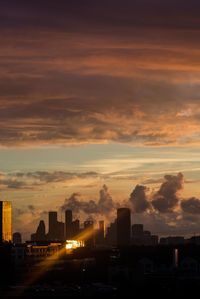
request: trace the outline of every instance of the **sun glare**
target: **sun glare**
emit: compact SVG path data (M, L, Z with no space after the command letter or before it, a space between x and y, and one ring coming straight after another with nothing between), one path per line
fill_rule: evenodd
M73 240L66 240L66 249L69 250L75 249L80 247L84 247L84 243L83 241Z

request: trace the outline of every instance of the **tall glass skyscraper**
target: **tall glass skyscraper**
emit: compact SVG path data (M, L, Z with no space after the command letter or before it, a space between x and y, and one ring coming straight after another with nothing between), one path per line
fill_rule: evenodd
M0 242L9 241L13 240L12 239L12 211L11 202L7 201L0 201Z

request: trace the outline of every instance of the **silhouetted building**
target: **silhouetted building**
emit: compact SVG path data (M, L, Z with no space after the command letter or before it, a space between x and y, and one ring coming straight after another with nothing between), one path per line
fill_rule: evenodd
M42 241L46 240L45 225L44 221L42 220L41 219L37 228L36 233L31 235L31 240L34 241Z
M76 239L78 236L80 232L80 221L77 219L73 221L72 224L72 239Z
M85 245L87 247L94 247L94 224L93 220L86 220L84 223L84 231L83 233Z
M151 235L151 245L153 246L157 246L159 242L159 237L156 235Z
M50 212L49 213L49 231L47 237L48 240L64 240L64 223L62 222L57 221L57 212L53 211L52 211Z
M142 237L143 235L143 224L133 224L132 227L132 236L135 237Z
M13 241L14 245L12 247L11 253L12 261L13 261L15 265L20 265L24 264L24 263L26 256L26 251L27 247L26 244L19 243L15 242L15 244Z
M120 246L126 246L130 245L131 229L131 216L130 209L126 208L119 208L117 211L117 245Z
M39 224L37 229L36 234L38 238L38 240L45 240L45 234L46 236L45 228L45 224L43 220L41 220Z
M0 242L9 241L13 240L12 239L12 211L11 202L7 201L0 201Z
M57 212L55 211L50 211L49 214L49 234L52 235L52 236L56 234L56 230L55 230L57 222Z
M185 241L184 237L180 236L172 236L164 238L160 238L160 244L163 245L182 245L186 242Z
M135 245L143 245L144 241L144 237L143 224L133 224L132 227L132 244Z
M65 213L65 234L66 240L68 240L72 239L73 232L71 231L73 230L72 227L72 210L66 210Z
M132 245L136 245L141 246L141 245L148 246L154 246L158 245L158 236L156 235L151 235L151 232L149 231L144 231L143 229L143 225L141 224L134 224L132 227L132 239L131 241Z
M96 246L101 245L99 246L104 245L105 241L105 230L104 221L99 221L99 228L97 230L95 237L95 244L98 245Z
M41 243L32 244L28 244L26 250L26 254L29 259L35 262L40 262L48 257L53 256L56 258L58 258L60 254L61 250L62 244L58 242L58 243L46 243L39 244Z
M16 244L21 244L22 242L22 238L20 233L19 232L15 232L14 234L13 232L13 243Z
M117 224L116 219L114 222L110 224L110 225L107 229L105 240L105 243L110 246L116 246L117 244Z
M149 231L144 231L143 240L143 244L141 245L149 246L153 245L152 244L151 232Z
M62 222L57 222L57 239L60 240L64 240L65 238L65 224Z
M187 240L187 243L198 245L200 245L200 236L195 236L191 237L191 238Z
M144 231L144 236L149 237L151 236L151 232L149 231Z

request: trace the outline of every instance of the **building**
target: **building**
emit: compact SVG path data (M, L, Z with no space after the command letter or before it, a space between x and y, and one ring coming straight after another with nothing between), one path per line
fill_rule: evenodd
M133 224L132 227L132 236L135 237L142 237L143 235L143 224Z
M143 224L133 224L132 227L132 244L135 245L143 245L144 241L143 243L144 235Z
M49 240L52 240L57 239L57 212L55 211L50 211L49 214L49 231L48 236Z
M22 242L22 238L20 233L19 232L15 232L14 234L13 232L13 243L16 244L21 244Z
M141 224L133 224L132 229L132 239L131 241L132 245L142 246L140 245L148 246L154 246L158 245L158 236L156 235L151 235L151 232L149 231L144 231L143 229L143 225Z
M80 221L77 219L73 221L72 224L71 230L72 234L72 239L75 239L76 240L79 235L80 231Z
M183 236L171 236L167 237L164 237L160 238L160 245L183 245L185 242L185 240Z
M57 259L62 253L62 244L60 243L41 244L37 243L38 244L33 244L29 243L26 248L26 255L29 260L35 262L39 262L49 257L52 257L52 259Z
M131 235L131 216L130 209L126 208L119 208L117 211L117 244L119 247L122 246L128 246L130 245Z
M15 243L12 248L11 250L11 254L12 260L15 264L23 264L25 262L26 256L26 244L20 244Z
M106 245L112 246L116 246L117 244L117 224L116 219L114 222L110 224L110 225L107 229L106 233L105 240Z
M0 242L11 241L12 239L12 211L11 202L7 201L0 201Z
M159 242L159 238L158 235L151 235L151 245L153 246L157 246Z
M86 220L84 223L83 237L83 241L84 241L86 247L94 247L94 224L93 220Z
M46 240L45 225L44 221L42 220L41 219L37 228L36 233L31 235L31 240L34 241L42 241Z
M65 231L64 233L65 229L65 224L63 222L57 221L57 239L60 240L64 240L65 238Z
M62 222L57 221L57 212L55 211L50 211L49 214L49 231L47 237L48 240L64 240L64 223Z
M105 241L104 243L105 239L105 228L104 221L99 221L99 228L98 228L96 233L95 236L95 244L98 246L104 245Z
M72 210L66 210L65 213L65 236L66 240L68 240L72 239L73 232L72 223Z

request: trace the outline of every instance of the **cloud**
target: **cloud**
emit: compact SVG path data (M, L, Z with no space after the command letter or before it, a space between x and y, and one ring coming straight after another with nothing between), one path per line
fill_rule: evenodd
M26 182L21 181L14 179L4 178L6 179L0 179L0 187L2 190L7 189L27 189L30 187L28 186L27 186Z
M173 175L168 175L164 176L165 180L161 185L160 188L153 197L152 204L155 209L162 213L172 212L177 205L180 199L178 192L183 189L184 178L182 173L178 173L177 176Z
M149 178L145 180L141 183L145 185L150 184L154 184L163 183L163 178Z
M36 180L45 183L47 183L62 182L70 180L75 178L86 179L90 177L91 177L95 178L100 176L98 173L94 172L87 172L81 173L75 172L55 171L51 172L45 171L36 171L34 172L29 172L25 173L19 172L13 175L15 175L20 178L31 179Z
M98 203L98 207L101 214L108 213L112 211L114 209L115 205L111 196L108 191L108 189L107 185L104 184L102 188L99 193L100 193L100 195Z
M178 173L177 175L164 175L164 181L159 179L147 181L149 183L155 183L162 182L158 190L159 191L150 190L152 191L148 193L150 189L143 185L136 185L136 186L130 196L130 201L132 205L133 210L137 213L142 213L148 210L153 210L162 213L170 213L175 211L181 199L179 193L183 188L184 181L184 177L182 173Z
M199 15L199 2L195 0L187 1L157 0L123 1L115 0L94 2L89 0L83 5L82 1L61 1L57 4L51 0L29 2L20 0L9 3L5 1L1 2L0 23L1 45L0 71L0 147L31 147L45 145L64 145L90 143L120 142L136 145L161 146L199 144L199 114L198 95L200 91L200 75L198 66L200 62L198 33L200 28Z
M195 197L191 197L191 198L184 200L181 202L181 206L182 210L186 213L193 214L200 214L200 199L199 199Z
M55 171L36 171L32 172L20 172L0 173L0 186L2 190L10 189L14 189L18 190L23 189L34 189L39 188L48 184L60 184L69 183L74 181L76 182L87 181L89 179L95 180L101 177L102 175L92 171L86 172L75 172Z
M73 193L70 197L66 199L64 204L62 205L61 210L71 209L72 210L76 213L83 212L86 214L100 214L105 216L110 214L116 207L116 205L113 201L111 196L108 191L108 187L104 184L102 188L100 191L100 196L98 201L97 202L93 200L85 200L81 198L81 194L79 193Z
M86 201L79 199L81 198L81 194L79 193L73 193L70 197L66 199L64 205L60 208L63 210L70 209L74 211L76 213L80 213L78 212L82 211L85 213L91 214L92 213L98 213L98 207L95 201L93 200Z
M146 186L140 185L136 185L135 189L133 191L130 196L130 200L132 204L134 212L139 213L141 213L147 210L150 206L150 204L147 198L147 194L146 193L148 189Z

